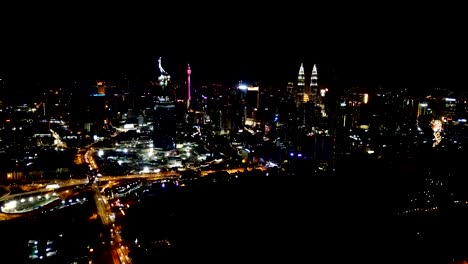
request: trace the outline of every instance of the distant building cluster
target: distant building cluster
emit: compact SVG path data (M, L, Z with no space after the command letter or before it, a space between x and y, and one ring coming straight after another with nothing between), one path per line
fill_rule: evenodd
M49 150L63 150L112 136L121 131L133 131L144 135L152 140L154 149L168 151L176 149L177 144L196 136L206 140L206 134L224 137L233 142L242 142L248 145L250 162L263 161L287 162L297 164L310 164L315 170L332 171L337 158L350 153L362 153L379 156L404 148L416 148L428 145L434 148L453 146L461 149L465 143L463 134L468 117L468 95L442 89L428 89L426 94L410 93L410 89L391 89L384 87L364 87L356 85L343 85L320 79L320 66L316 65L300 64L297 79L286 83L268 84L261 82L250 83L241 81L234 83L211 82L203 83L193 79L190 64L185 69L185 78L175 80L163 67L163 61L159 57L157 65L158 72L152 80L142 81L132 80L126 77L116 80L88 80L47 87L34 104L11 105L3 96L1 101L0 124L1 133L0 150L4 158L2 178L13 179L50 174L65 174L70 166L44 168L45 161L38 162L35 154ZM7 89L4 80L0 81L3 90Z

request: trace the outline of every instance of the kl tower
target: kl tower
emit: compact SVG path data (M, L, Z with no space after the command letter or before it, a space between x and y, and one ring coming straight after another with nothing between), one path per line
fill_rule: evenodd
M187 87L188 91L187 96L187 110L191 109L190 108L191 94L191 84L190 80L191 72L190 64L189 63L186 71L187 73Z

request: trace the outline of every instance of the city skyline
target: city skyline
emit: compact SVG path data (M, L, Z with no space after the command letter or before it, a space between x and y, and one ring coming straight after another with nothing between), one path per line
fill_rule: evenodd
M464 62L467 54L464 48L466 42L461 34L456 33L462 29L460 17L455 14L446 19L433 19L430 10L415 13L411 6L399 11L398 6L389 7L388 12L377 10L367 13L360 10L358 5L354 6L344 15L338 15L326 9L308 13L287 4L268 13L240 5L211 12L189 12L173 9L173 13L155 12L129 6L122 10L92 9L81 7L60 12L23 12L14 18L24 20L26 24L14 30L7 28L2 34L3 41L0 45L0 73L16 80L72 80L104 78L108 79L126 76L148 79L157 75L157 59L162 56L168 72L175 77L184 78L186 65L190 63L193 71L192 80L211 80L294 81L300 62L310 66L316 63L323 82L332 71L343 80L368 85L401 85L425 89L429 86L445 86L450 89L464 89L464 73L468 70ZM438 16L447 12L438 7ZM132 14L139 15L131 19Z
M196 55L167 52L158 52L154 51L144 55L131 55L121 54L114 57L98 56L90 58L75 55L51 57L47 59L39 57L29 60L24 58L19 64L9 63L4 63L3 76L18 80L45 81L68 81L102 79L116 79L127 77L148 80L158 77L157 58L161 55L169 72L178 79L185 79L184 67L188 64L192 66L194 80L203 81L216 80L237 81L241 80L267 82L285 82L294 80L297 70L301 63L305 64L306 70L309 75L313 64L316 64L323 79L341 78L351 84L404 86L408 85L425 86L429 88L440 86L450 89L463 89L464 80L463 75L464 67L455 68L447 62L436 58L432 62L417 64L413 61L397 60L365 61L366 57L345 59L341 61L328 60L309 54L289 56L281 53L270 57L266 55L258 54L248 57L250 55L227 55L219 57L214 54L209 54L201 57ZM50 64L40 66L44 63Z
M382 260L393 263L467 263L468 194L465 159L468 155L468 91L464 77L467 72L463 16L438 6L391 3L374 7L353 2L324 8L314 5L260 3L259 8L239 2L207 5L192 1L172 8L155 2L149 6L108 4L104 9L97 4L48 7L25 5L17 11L5 6L1 16L0 67L0 231L2 235L0 250L5 263L140 263L219 262L224 259L298 262L343 261L373 263Z

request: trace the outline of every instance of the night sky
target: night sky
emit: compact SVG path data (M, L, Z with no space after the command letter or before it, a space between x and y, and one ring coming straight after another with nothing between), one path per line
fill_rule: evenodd
M174 7L152 8L121 7L116 10L103 8L69 7L61 12L51 11L42 12L26 11L5 20L12 27L6 27L2 34L0 72L16 80L67 80L128 77L148 79L155 75L157 58L162 55L165 69L176 78L182 76L187 62L192 65L192 78L203 80L216 79L256 81L295 81L300 62L304 62L308 72L316 62L322 78L331 78L330 71L347 81L372 85L376 84L413 87L423 89L429 86L445 86L456 89L465 88L467 52L463 26L463 17L453 8L443 13L438 7L427 7L391 6L368 9L343 7L342 12L336 8L309 10L295 6L282 6L270 11L240 5L209 10L201 6L201 12L188 8L181 10Z

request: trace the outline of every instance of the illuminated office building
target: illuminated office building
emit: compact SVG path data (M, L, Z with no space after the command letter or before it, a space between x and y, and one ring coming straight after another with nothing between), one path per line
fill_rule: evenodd
M159 58L159 65L160 75L158 79L161 89L155 99L153 121L153 145L155 149L168 150L175 149L176 145L176 132L177 128L176 123L176 107L173 89L170 84L170 76L163 68L161 62L161 58Z
M304 97L305 81L305 76L303 63L301 63L299 71L298 76L296 99L296 104L299 105L300 103L304 101Z
M320 104L320 99L318 89L318 76L317 71L316 64L314 64L311 76L310 88L308 98L309 96L309 100L314 102L316 106Z

